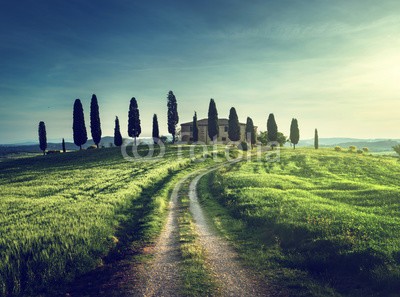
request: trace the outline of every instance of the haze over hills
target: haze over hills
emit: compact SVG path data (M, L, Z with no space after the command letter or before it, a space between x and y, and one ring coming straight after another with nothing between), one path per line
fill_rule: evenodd
M367 147L372 152L389 152L393 151L392 147L400 143L400 139L369 139L347 138L320 138L319 143L320 147L326 147L341 146L343 149L353 145L359 148ZM27 141L26 142L7 144L0 144L0 155L5 155L15 153L41 153L38 143L39 142ZM47 150L62 150L61 141L57 142L53 140L48 142L47 146ZM114 138L110 136L106 136L101 139L100 146L108 147L113 145ZM312 139L299 140L298 147L306 147L314 145L314 140ZM66 150L78 150L79 148L72 142L66 141ZM95 144L91 138L83 147L85 149ZM151 137L143 137L138 139L143 142L151 141Z
M393 151L392 147L400 143L400 139L368 139L346 138L319 138L319 146L322 147L340 146L341 147L346 148L350 146L355 146L359 148L367 147L371 152L386 152ZM314 146L314 139L307 139L305 140L300 140L298 146L301 147Z

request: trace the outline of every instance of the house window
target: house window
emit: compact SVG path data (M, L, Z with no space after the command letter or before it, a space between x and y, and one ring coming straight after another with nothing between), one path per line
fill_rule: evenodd
M222 141L226 141L226 137L222 137Z
M225 126L224 129L225 132L228 132L228 126Z

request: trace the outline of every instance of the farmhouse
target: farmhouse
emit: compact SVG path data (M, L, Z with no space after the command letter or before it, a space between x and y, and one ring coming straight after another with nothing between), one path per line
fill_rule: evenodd
M202 119L197 121L199 132L198 137L198 141L208 144L208 143L212 142L208 135L208 118ZM228 119L218 119L219 135L217 140L218 142L227 143L230 141L228 137ZM181 123L181 129L182 141L189 142L193 140L193 122ZM245 141L245 134L246 124L242 123L239 123L240 127L240 141ZM255 127L256 133L257 131L257 127Z

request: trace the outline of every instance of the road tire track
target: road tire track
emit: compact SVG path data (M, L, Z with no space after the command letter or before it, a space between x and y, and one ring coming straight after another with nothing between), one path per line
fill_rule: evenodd
M192 181L189 188L190 207L196 226L199 235L199 239L207 254L207 262L220 287L220 294L223 296L268 296L272 295L265 286L261 284L259 280L252 272L245 268L239 263L237 254L226 240L222 239L209 224L205 217L201 207L198 201L197 190L197 186L200 179L205 175L217 169L218 168L214 168L196 176Z
M149 297L154 296L180 296L179 292L181 280L179 273L179 261L181 260L180 253L179 237L178 214L178 197L179 191L183 184L190 175L189 174L178 182L175 186L171 195L167 220L164 228L156 243L154 251L155 255L152 262L144 274L145 285L142 287L143 296Z

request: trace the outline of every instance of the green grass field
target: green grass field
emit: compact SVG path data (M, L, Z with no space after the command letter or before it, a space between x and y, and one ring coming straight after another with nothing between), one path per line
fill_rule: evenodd
M248 263L263 273L267 280L279 286L285 286L297 296L323 296L340 294L352 296L396 296L400 291L400 163L395 157L380 157L344 152L335 152L331 149L321 149L317 151L313 149L285 149L280 152L280 162L255 161L242 163L222 169L202 181L201 191L204 203L211 214L210 216L219 230L227 236L232 238Z
M163 224L169 196L170 183L177 174L183 174L199 166L205 166L211 161L196 163L189 158L189 147L184 147L180 153L176 147L168 148L164 158L137 162L128 162L124 160L118 148L112 148L13 160L0 163L0 296L25 293L35 295L56 285L70 281L75 277L92 269L101 264L105 255L118 253L122 245L130 243L134 240L147 240L157 235ZM199 148L198 157L203 157Z

